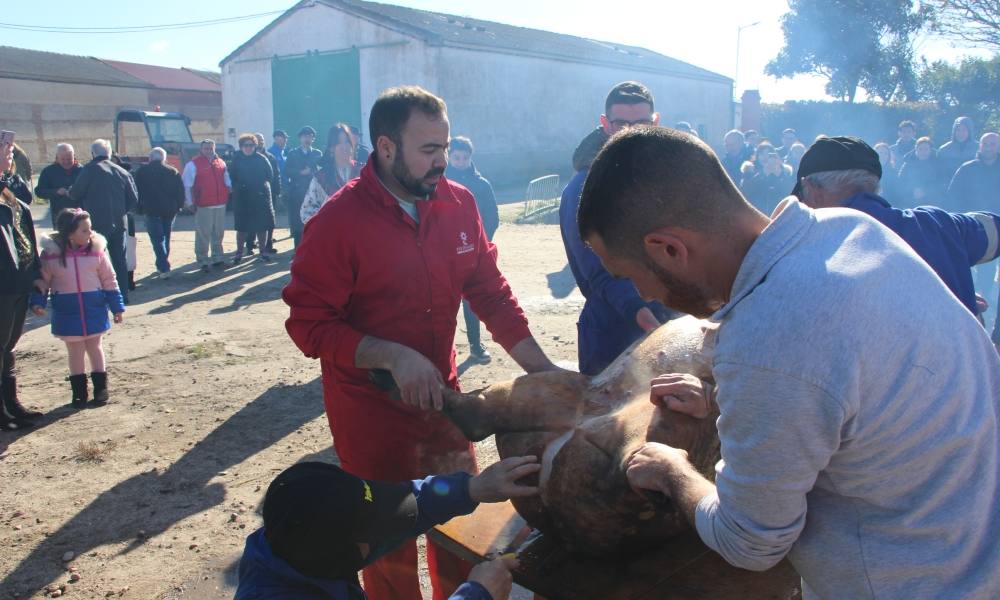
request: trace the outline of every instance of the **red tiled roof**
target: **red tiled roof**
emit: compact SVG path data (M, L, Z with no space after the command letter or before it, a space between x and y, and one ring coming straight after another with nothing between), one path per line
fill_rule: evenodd
M221 86L205 77L188 70L110 60L100 59L104 63L129 75L149 83L155 88L164 89L215 92L221 92Z

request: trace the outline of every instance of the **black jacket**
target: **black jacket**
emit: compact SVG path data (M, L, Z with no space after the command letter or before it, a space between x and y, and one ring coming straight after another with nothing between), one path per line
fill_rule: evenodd
M27 204L31 204L33 199L30 188L23 178L17 174L10 175L5 173L0 175L0 189L8 189L14 194L16 198Z
M582 140L573 153L572 161L574 172L588 169L609 138L608 135L600 125L593 130Z
M125 220L126 214L135 210L138 201L135 183L131 175L124 169L114 164L105 156L95 158L84 167L70 193L72 199L90 214L93 229L100 233L109 232L125 228Z
M458 183L467 188L474 196L487 237L491 240L500 223L498 208L493 188L489 181L483 177L472 162L469 169L461 170L449 166L446 171L445 176L451 181Z
M276 156L267 150L258 150L258 153L266 157L270 165L272 172L272 177L270 183L272 201L277 199L281 196L282 186L281 182L282 178L280 168Z
M999 204L996 191L1000 189L1000 158L990 166L978 158L962 165L955 174L948 189L948 194L950 201L950 209L954 212L967 212L985 210L997 212Z
M151 161L136 171L134 179L138 194L138 201L137 212L154 217L170 218L176 215L183 206L185 198L183 182L179 173L171 165L166 165L161 161Z
M782 165L781 174L765 174L762 170L746 181L743 190L745 196L755 207L766 215L770 215L781 201L790 194L795 185L795 178L788 166Z
M0 201L0 260L0 294L25 294L31 292L33 281L41 278L40 263L37 252L37 247L32 216L29 206L22 201L18 200L20 207L20 226L31 245L31 259L26 265L21 265L18 259L14 229L14 210L5 202ZM0 193L7 188L8 178L0 178Z
M323 153L314 147L307 153L300 147L290 151L287 155L285 163L285 174L290 186L288 196L295 207L301 205L309 186L323 159ZM308 168L309 174L302 175L301 171Z
M941 207L948 210L952 208L945 197L948 181L942 171L942 166L937 157L936 152L932 151L931 155L925 160L918 159L915 155L903 165L898 176L899 194L895 205L900 208L912 208L923 205L931 205Z
M263 155L255 153L248 156L238 151L229 166L229 172L232 184L232 197L235 229L239 232L256 232L265 231L274 227L274 216L271 186L274 175L270 161Z
M40 173L38 181L34 191L37 197L48 200L50 204L50 211L53 227L55 227L55 220L57 216L63 209L71 207L78 207L77 203L73 201L69 195L58 195L57 190L61 188L70 189L75 183L83 167L76 162L68 171L56 162L45 167Z

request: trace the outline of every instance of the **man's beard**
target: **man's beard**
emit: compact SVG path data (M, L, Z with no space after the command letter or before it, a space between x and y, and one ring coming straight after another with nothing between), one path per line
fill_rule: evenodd
M418 197L426 197L433 193L437 184L431 184L425 183L425 180L434 176L439 176L444 174L444 168L434 168L430 170L421 178L416 178L410 173L403 160L402 153L398 152L394 159L391 172L398 182L410 193Z
M663 303L670 308L701 318L709 317L720 308L721 304L711 299L707 293L694 283L681 280L649 259L645 257L646 267L651 270L667 291L669 303Z

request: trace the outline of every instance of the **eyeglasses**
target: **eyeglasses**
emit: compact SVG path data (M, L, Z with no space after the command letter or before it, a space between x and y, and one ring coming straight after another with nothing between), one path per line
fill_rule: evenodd
M242 149L243 148L255 148L256 146L256 144L252 143L244 143L240 145Z
M634 121L630 121L622 119L616 119L610 121L611 126L616 129L621 129L625 127L644 126L653 125L653 119L639 119Z

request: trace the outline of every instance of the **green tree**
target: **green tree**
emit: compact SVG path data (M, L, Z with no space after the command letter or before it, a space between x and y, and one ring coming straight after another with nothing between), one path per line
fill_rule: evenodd
M1000 119L1000 57L985 59L966 57L960 64L955 65L940 61L923 65L919 75L919 87L924 100L936 103L942 110L952 113L974 115L983 127L996 127Z
M916 78L914 74L912 38L929 23L932 12L928 5L915 6L914 0L789 0L790 11L781 18L785 44L779 54L766 66L766 74L778 77L790 77L800 74L814 74L827 78L826 92L831 96L853 102L859 88L884 101L906 99L916 94Z

